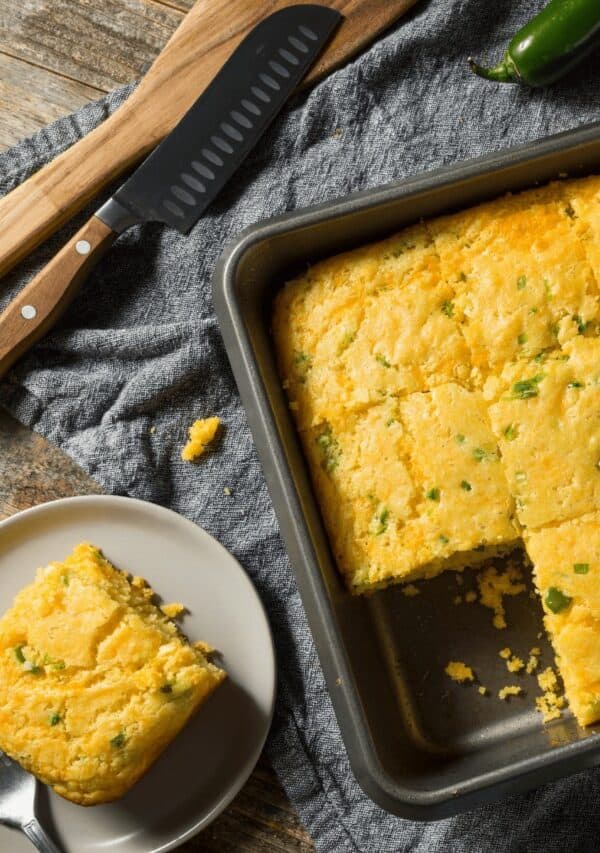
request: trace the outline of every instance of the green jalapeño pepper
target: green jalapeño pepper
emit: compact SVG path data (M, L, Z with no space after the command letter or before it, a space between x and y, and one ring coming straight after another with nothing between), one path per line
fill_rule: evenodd
M481 77L498 82L519 82L531 86L544 86L554 82L573 68L600 43L600 0L551 0L546 7L513 37L501 62L490 68L481 67L470 58L469 63L472 70Z

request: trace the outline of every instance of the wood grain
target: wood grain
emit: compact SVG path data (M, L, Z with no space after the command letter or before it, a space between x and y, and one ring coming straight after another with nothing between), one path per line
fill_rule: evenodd
M65 152L0 201L0 276L79 210L104 187L140 159L168 133L206 87L241 40L258 21L273 11L294 4L289 0L198 0L186 16L137 89L124 105L98 128ZM416 0L328 0L324 4L337 8L346 16L335 37L307 78L312 82L355 53L413 4ZM120 60L121 55L112 42L112 29L106 25L106 13L97 4L117 6L122 3L126 23L143 16L138 6L148 10L149 26L168 28L166 11L161 5L140 0L56 0L57 5L64 3L95 12L94 23L104 26L99 36L108 42L99 55L108 62L114 61L114 73L122 74L129 67ZM47 41L52 44L51 61L69 64L53 34ZM73 55L78 56L76 37L68 32L64 36ZM25 40L17 41L16 53L30 50ZM0 0L5 5L4 17L8 19L13 0ZM25 0L24 9L36 8L40 0ZM140 39L135 36L131 48L134 59ZM109 59L114 50L117 54L114 60ZM48 28L39 26L39 34Z
M105 91L137 78L148 63L153 61L184 17L184 12L158 3L140 0L40 0L0 0L0 44L5 52L36 65L41 65L62 75Z
M314 849L311 840L302 827L277 778L265 757L263 757L244 788L228 808L205 832L179 848L184 853L310 853ZM102 492L100 486L63 453L44 439L19 424L0 409L0 520L18 511L43 502L80 494L98 494Z
M15 144L18 140L31 135L42 127L69 113L74 111L88 102L101 96L103 92L88 85L72 80L0 52L0 150Z

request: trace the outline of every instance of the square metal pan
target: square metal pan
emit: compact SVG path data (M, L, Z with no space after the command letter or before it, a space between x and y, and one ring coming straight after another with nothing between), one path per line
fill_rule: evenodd
M363 598L347 593L335 568L298 439L277 374L270 332L271 302L276 289L307 263L384 237L412 222L566 175L588 174L600 170L600 124L594 124L537 142L269 220L249 228L225 249L214 274L213 295L221 330L285 540L354 773L366 793L383 808L407 818L429 820L442 818L599 763L600 728L581 729L569 713L543 728L532 697L539 693L534 678L510 675L497 653L505 645L524 655L531 646L543 646L543 665L553 664L553 656L542 632L542 607L534 596L521 595L508 600L508 630L498 631L491 626L491 612L477 605L454 605L454 598L462 592L453 571L422 585L421 595L408 599L397 586ZM442 670L449 659L467 659L491 693L481 697L475 688L452 684ZM496 690L505 683L522 683L528 695L501 703ZM466 571L463 590L475 583Z

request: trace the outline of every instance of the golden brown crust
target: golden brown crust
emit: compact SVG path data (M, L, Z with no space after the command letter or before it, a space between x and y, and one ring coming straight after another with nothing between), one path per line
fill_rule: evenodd
M174 623L152 602L152 589L138 578L132 579L114 567L92 545L82 544L62 563L52 563L38 571L35 581L17 595L13 605L0 621L0 748L65 798L85 806L112 801L126 792L144 773L226 675L187 642Z
M574 711L582 724L600 719L600 618L594 613L596 580L572 573L577 561L597 574L600 484L600 180L599 176L549 185L408 228L386 240L322 261L280 290L274 305L273 332L281 376L305 452L339 569L352 592L368 592L394 582L430 577L446 569L459 569L511 548L525 534L542 596L562 580L553 573L568 572L562 586L574 592L561 614L546 613ZM594 553L581 560L572 531L580 524ZM504 627L500 598L494 624Z

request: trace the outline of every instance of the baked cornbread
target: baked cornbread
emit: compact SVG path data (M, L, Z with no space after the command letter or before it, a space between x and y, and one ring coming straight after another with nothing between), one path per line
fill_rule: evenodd
M190 427L188 431L188 439L181 452L182 461L197 462L206 450L206 448L215 438L220 426L220 419L216 417L196 420Z
M526 534L526 547L535 567L535 581L543 602L545 624L552 640L571 709L582 724L592 723L600 716L600 513L596 512L542 530Z
M541 189L503 198L433 222L428 225L439 258L442 275L455 291L454 301L458 315L465 318L460 326L469 347L473 371L484 379L501 371L506 363L534 357L541 352L557 348L561 342L577 335L582 324L588 324L591 332L600 318L599 290L596 275L573 218L568 184L552 184ZM593 178L596 191L599 179Z
M69 801L92 806L119 798L139 779L207 697L225 677L225 672L209 662L199 650L193 647L152 601L153 592L141 578L132 578L112 566L93 545L80 544L64 562L54 562L38 570L35 581L18 593L10 610L0 619L0 748Z
M481 396L452 383L435 387L430 393L411 394L399 401L391 399L348 417L346 427L334 433L329 423L301 431L338 564L351 589L358 592L385 585L392 580L410 580L432 576L445 568L474 564L513 547L520 535L513 521L513 505Z
M582 515L600 507L600 340L580 336L564 345L561 349L536 360L525 360L507 365L495 383L494 395L499 399L489 407L492 427L497 437L511 492L516 497L518 518L526 528L537 528Z
M304 448L338 566L351 592L368 592L391 583L430 577L446 569L461 569L508 550L525 538L542 598L550 583L542 557L544 545L571 525L594 524L600 505L600 176L559 182L407 228L384 241L319 262L279 291L274 304L273 333L281 377ZM568 662L565 681L573 710L582 723L600 719L600 703L593 699L590 671L596 654L600 663L600 625L587 621L585 635L590 642L572 671ZM573 627L569 612L545 619L562 662ZM500 597L491 596L497 627L505 626ZM573 540L563 544L566 562L580 563ZM583 602L589 588L578 576L578 594Z

